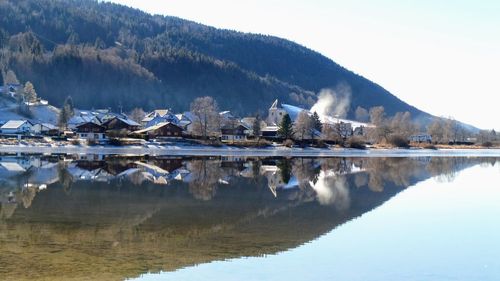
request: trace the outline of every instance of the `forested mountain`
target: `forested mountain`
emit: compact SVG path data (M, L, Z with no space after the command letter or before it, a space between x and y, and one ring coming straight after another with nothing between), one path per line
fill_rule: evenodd
M348 115L352 117L357 106L368 108L382 104L390 116L399 111L410 111L414 117L428 115L405 103L378 85L349 71L325 56L290 41L275 37L218 29L174 17L154 16L138 10L115 4L86 0L0 0L0 62L4 79L8 71L12 70L21 82L33 81L39 95L55 105L60 105L66 96L71 95L77 107L85 108L118 107L128 110L134 107L149 109L157 107L170 107L175 110L187 110L193 97L209 95L215 97L221 108L230 109L239 114L247 114L266 109L276 97L285 102L305 106L311 105L316 99L316 95L321 89L341 84L348 85L352 91L352 98Z

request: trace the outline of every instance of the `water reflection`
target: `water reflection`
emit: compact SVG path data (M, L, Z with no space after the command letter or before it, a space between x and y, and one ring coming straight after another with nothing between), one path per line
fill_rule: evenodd
M2 156L0 160L0 275L7 280L38 278L57 279L82 278L114 280L137 276L142 273L174 270L191 265L235 257L265 255L287 250L312 240L351 219L370 211L410 185L433 176L449 182L459 170L478 164L496 165L496 158L291 158L173 157L73 155L27 156Z

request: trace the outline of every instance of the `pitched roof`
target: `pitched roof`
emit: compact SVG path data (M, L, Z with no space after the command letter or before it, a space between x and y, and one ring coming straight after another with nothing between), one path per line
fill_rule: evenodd
M174 126L177 127L182 130L182 128L175 124L170 122L161 122L157 124L140 130L133 132L137 134L145 133L147 132L156 130L164 126L169 125L169 124Z
M101 125L105 126L108 123L115 119L116 119L130 126L139 126L141 125L131 119L129 119L124 117L114 116L114 117L109 119Z
M171 112L167 109L158 109L146 114L145 118L151 118L157 116L162 117L170 113Z
M33 125L32 123L27 120L9 120L9 121L4 124L4 125L0 127L2 129L16 129L20 127L27 122L31 125Z

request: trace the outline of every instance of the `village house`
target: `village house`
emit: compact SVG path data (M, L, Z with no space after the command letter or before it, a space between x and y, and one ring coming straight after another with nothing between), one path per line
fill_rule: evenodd
M277 138L278 138L278 126L267 126L261 129L261 136L266 139L273 140Z
M111 130L115 131L124 130L131 132L138 130L141 126L140 124L132 120L125 117L121 117L115 116L100 124L106 128L106 130Z
M423 143L423 142L430 143L432 142L432 138L431 135L427 134L419 134L417 135L413 135L409 137L409 140L410 142L414 142Z
M0 127L0 130L2 134L29 134L33 131L32 130L34 124L28 120L10 120Z
M68 122L68 128L75 130L78 125L84 124L90 122L97 124L101 124L101 120L91 112L84 111L80 111L82 112L77 113L73 116L72 116Z
M247 137L249 134L249 128L242 124L238 124L237 126L225 126L221 128L221 141L226 143L239 142L248 141Z
M159 109L151 112L147 114L146 115L141 121L141 123L143 127L150 127L157 124L161 123L165 123L169 122L177 125L179 122L179 120L175 114L173 114L171 110L167 109Z
M138 135L144 135L144 134L151 138L181 138L182 136L183 129L179 126L173 123L169 122L162 122L144 129L133 132L133 134Z
M179 126L184 129L183 130L187 131L188 127L192 122L188 117L187 115L183 114L177 114L175 115L178 120L179 120L177 124L175 124Z
M78 139L84 139L90 141L102 141L106 140L106 138L105 134L106 128L105 127L95 123L91 122L87 122L76 126L76 135Z
M42 135L48 135L52 136L60 134L59 133L59 129L55 125L48 123L36 123L38 124L34 124L32 128L32 132L35 134Z

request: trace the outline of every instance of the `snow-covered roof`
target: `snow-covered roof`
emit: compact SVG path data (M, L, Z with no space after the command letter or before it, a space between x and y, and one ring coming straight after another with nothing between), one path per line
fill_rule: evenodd
M14 162L0 162L0 166L2 167L6 170L13 172L23 172L27 171L18 163Z
M154 131L166 125L171 124L174 126L181 128L175 124L171 122L161 122L151 126L137 131L133 132L137 134L145 133L150 131Z
M145 119L148 118L153 118L157 116L162 117L163 117L168 114L171 114L169 110L167 109L158 109L146 114Z
M9 121L4 124L4 125L0 127L2 129L17 129L24 125L27 121L31 126L33 124L27 120L9 120Z
M140 126L140 124L131 119L121 117L117 117L119 120L127 124L127 125L134 126Z

